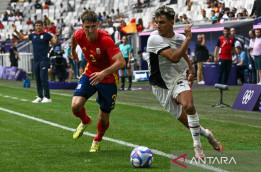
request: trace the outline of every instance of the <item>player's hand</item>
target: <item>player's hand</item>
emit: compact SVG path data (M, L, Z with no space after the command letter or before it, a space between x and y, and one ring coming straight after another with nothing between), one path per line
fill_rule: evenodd
M12 24L13 30L16 31L16 25L14 24Z
M195 73L191 73L190 75L189 73L188 79L188 83L191 88L192 86L194 81L195 75Z
M127 63L127 68L130 68L130 62Z
M192 37L192 35L191 28L193 24L190 24L186 26L184 30L185 32L186 37L191 39Z
M72 51L72 59L77 62L79 62L79 59L77 53L74 51Z
M60 35L61 29L61 28L57 30L55 35L58 37Z
M217 63L218 61L217 62L217 57L214 57L214 62Z
M103 79L105 76L103 73L104 72L94 72L96 73L92 73L90 76L90 79L91 83L89 84L93 85L96 85L100 83Z

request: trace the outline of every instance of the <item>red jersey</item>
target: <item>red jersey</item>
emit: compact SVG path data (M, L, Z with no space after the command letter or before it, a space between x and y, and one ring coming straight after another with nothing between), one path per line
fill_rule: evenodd
M230 60L232 60L232 49L234 46L234 38L230 36L227 38L223 36L219 37L217 44L217 45L221 50L220 54L219 55L219 59Z
M85 33L83 29L78 29L74 34L75 39L81 48L87 61L87 65L85 68L85 72L84 72L89 78L91 74L95 72L99 72L111 66L114 62L112 59L113 56L117 54L120 50L114 43L110 36L105 32L104 31L98 30L98 35L97 39L93 42L89 42ZM114 83L118 81L118 72L105 76L101 83Z

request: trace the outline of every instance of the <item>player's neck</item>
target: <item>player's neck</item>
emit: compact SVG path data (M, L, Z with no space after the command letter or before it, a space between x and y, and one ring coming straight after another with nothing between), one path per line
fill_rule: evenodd
M176 34L174 32L171 32L167 34L166 36L167 38L171 38Z

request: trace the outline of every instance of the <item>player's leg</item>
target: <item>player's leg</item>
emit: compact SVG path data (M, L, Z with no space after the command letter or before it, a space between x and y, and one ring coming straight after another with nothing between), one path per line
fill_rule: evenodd
M186 117L183 117L187 115L187 119L189 128L192 135L193 140L194 144L195 156L197 158L204 158L205 156L203 152L202 146L200 140L200 129L199 118L193 103L192 92L190 91L184 91L179 94L178 99L182 106L182 112L180 120L185 118Z
M125 68L124 68L120 70L121 74L121 85L120 90L124 90L125 84Z
M40 76L42 87L44 91L44 95L45 95L42 101L42 103L47 103L51 102L50 95L49 85L48 82L48 71L49 61L41 61L40 64Z
M90 149L90 152L96 152L100 149L100 145L102 140L102 138L106 132L109 127L110 123L109 121L109 117L110 113L106 113L101 110L99 110L99 117L97 125L97 134L93 141L92 145Z
M42 100L43 96L43 92L40 76L40 62L38 61L34 61L33 66L35 76L37 89L38 97L33 101L31 102L34 103L40 103Z
M222 79L224 71L225 65L224 60L220 59L219 62L218 74L218 78L217 83L221 84L222 83Z
M224 60L224 84L227 84L228 82L229 75L232 65L232 60Z
M190 129L194 143L195 150L196 154L200 154L200 148L202 149L200 141L200 135L201 135L207 138L209 143L214 149L218 151L222 151L223 149L222 145L214 136L211 130L203 128L199 123L199 118L197 112L193 110L190 111L195 112L194 115L191 115L190 116L189 111L184 110L187 109L187 108L182 105L183 107L182 112L178 120L185 126ZM189 91L184 93L183 95L184 92L181 93L179 97L179 101L181 101L184 105L183 101L187 102L186 98L182 97L183 96L191 97L189 96L193 94ZM195 107L190 107L193 109L195 109ZM198 147L199 145L199 149Z
M132 77L130 67L126 69L128 77L129 85L128 86L128 90L131 90L132 82Z
M77 128L73 136L74 139L77 139L82 136L83 133L87 126L91 124L92 120L92 118L86 114L86 109L85 111L84 105L89 98L96 92L96 88L94 86L90 85L89 77L83 74L79 81L74 93L73 99L72 100L72 104L71 106L73 114L77 117L81 119L81 122Z
M100 105L99 115L99 119L97 125L97 134L93 141L92 145L90 149L90 152L96 152L99 150L102 139L102 138L106 132L110 125L109 120L110 113L114 108L117 95L117 87L115 83L111 84L98 84L97 87L98 92L98 96L96 100Z

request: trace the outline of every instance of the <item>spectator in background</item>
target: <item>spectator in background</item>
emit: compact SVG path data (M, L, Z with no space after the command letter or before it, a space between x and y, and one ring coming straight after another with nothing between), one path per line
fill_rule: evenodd
M98 18L97 19L98 21L102 20L103 17L102 16L101 12L98 13Z
M82 24L82 23L79 17L77 21L74 25L76 27L77 26L81 26Z
M6 42L2 41L1 49L0 52L1 54L5 54L5 43ZM0 36L1 38L1 34Z
M57 33L56 32L56 27L52 21L50 28L49 26L49 32L53 34Z
M248 12L245 7L244 9L243 7L242 12L244 18L248 18L249 16Z
M38 1L40 0L36 0L35 5L34 4L35 9L42 9L43 8L40 2Z
M235 17L237 13L237 8L233 7L232 9L232 13L233 13Z
M4 24L3 26L2 21L0 21L0 29L4 29Z
M217 83L222 84L222 79L224 75L224 84L227 84L228 82L228 78L232 64L232 52L235 52L234 47L234 37L230 36L229 35L229 28L225 27L223 31L223 34L224 36L219 37L215 48L214 55L214 60L217 64L218 60L217 56L218 57L219 57L219 66L218 79ZM218 55L219 53L219 56Z
M181 23L180 22L180 18L179 20L178 13L177 15L176 13L174 18L175 24Z
M243 19L244 19L243 14L244 13L237 13L237 19L240 19L238 20Z
M8 2L8 4L6 8L6 10L13 11L13 6L12 8L11 2Z
M8 17L8 21L14 22L15 21L15 17L13 13L11 12L9 16Z
M32 21L34 25L37 20L37 15L35 15L33 20Z
M15 16L15 21L22 21L23 19L23 18L18 11L17 13L16 11Z
M116 13L114 9L112 7L111 12L109 15L109 17L113 18L112 19L113 22L115 15L116 17Z
M209 20L206 16L206 11L203 9L201 9L202 19L202 21L207 22Z
M1 46L4 41L2 38L1 34L0 36L0 40Z
M107 15L105 11L104 10L102 18L103 22L107 22Z
M184 24L189 24L190 22L190 21L186 14L184 14L182 15L183 21L182 19L183 23Z
M248 69L248 59L246 54L244 50L239 46L238 45L235 49L236 59L233 59L233 61L237 61L236 67L237 77L237 83L238 85L242 85L243 82L244 84L244 70L247 69Z
M242 35L237 35L236 33L236 29L233 27L231 27L230 30L230 36L234 37L234 41L235 47L236 47L240 46L242 50L243 48L244 50L245 45L243 44L245 43L244 38Z
M73 12L74 10L74 9L68 1L67 13L68 12Z
M71 36L74 32L75 30L73 25L71 24L69 28L69 37L71 37Z
M212 23L213 24L217 23L218 19L219 18L215 15L215 11L213 10L211 10L211 18L210 19ZM218 13L217 12L217 14L218 14Z
M63 13L66 12L66 7L62 5L64 4L62 3L60 3L59 11L62 17L63 15Z
M49 5L45 2L45 4L43 8L44 9L49 9Z
M252 11L250 15L252 17L256 17L257 18L261 16L261 0L255 0Z
M121 41L121 36L122 38L121 34L121 30L120 26L117 26L116 30L113 35L113 39L115 44L118 45L119 45Z
M142 32L144 29L143 22L141 18L140 19L139 17L138 22L136 26L137 28L137 32Z
M2 21L8 21L8 13L5 11Z
M235 16L233 12L229 12L228 15L228 20L236 20Z
M259 78L259 82L256 84L261 85L261 31L260 29L256 29L255 32L256 37L253 48L253 54L255 62L255 66L258 72Z
M113 25L112 18L110 17L108 17L107 22L107 27L113 27Z
M207 61L207 60L209 57L209 52L206 46L205 34L199 34L197 37L197 41L195 49L195 59L197 66L197 78L198 84L205 84L204 79L203 62Z
M34 24L33 23L30 17L29 17L26 23L28 25Z
M17 48L16 49L17 42L13 41L11 44L11 48L9 50L9 57L11 65L11 67L18 67L19 54Z
M156 29L155 18L156 17L152 17L151 21L150 21L148 26L149 27L145 28L149 30Z
M11 41L10 34L8 34L6 40L6 42L10 42Z
M45 32L49 32L49 26L48 28L45 22L43 22L43 31Z
M228 18L228 12L229 14L230 10L229 8L225 8L224 11L224 13L220 21L220 23L223 23L228 20L229 16Z
M249 50L250 61L251 65L250 63L249 68L250 69L254 76L253 76L251 84L252 83L256 83L256 72L254 59L253 52L253 48L256 36L255 38L255 32L253 29L249 31L249 35L250 39L249 44L247 48L248 52Z
M120 90L124 90L125 82L125 68L128 76L129 82L128 90L131 90L132 82L132 78L130 70L130 64L132 48L130 44L128 44L128 41L127 36L124 35L122 38L122 44L120 44L119 48L121 51L123 56L126 63L126 67L125 65L120 71L121 71L121 85Z
M52 0L45 0L45 3L50 6L51 5L52 5L54 4L50 1Z

